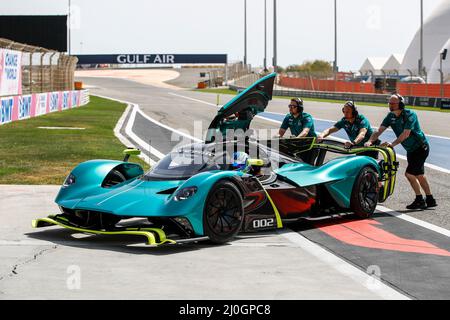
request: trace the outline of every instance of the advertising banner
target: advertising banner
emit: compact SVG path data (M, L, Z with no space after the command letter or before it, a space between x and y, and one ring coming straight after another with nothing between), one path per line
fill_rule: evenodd
M4 49L0 49L0 96L13 95L18 95L22 93L22 74L21 70L22 62L22 52L12 50Z
M14 98L12 97L6 97L4 98L0 98L0 125L7 123L12 121L13 108L14 104Z
M0 97L0 125L2 125L13 121L25 119L46 114L53 112L74 108L89 103L89 90L75 90L73 91L61 91L24 95L20 95L4 97Z
M23 95L25 96L20 96L18 100L19 101L18 106L19 107L18 110L19 110L18 115L18 119L20 120L25 119L31 117L32 96L33 95Z
M48 113L48 107L47 109L48 103L48 93L42 93L40 94L36 94L36 110L35 114L36 116L41 115Z

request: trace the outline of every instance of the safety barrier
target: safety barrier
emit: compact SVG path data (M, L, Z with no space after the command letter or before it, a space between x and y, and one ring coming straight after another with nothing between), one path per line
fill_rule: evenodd
M4 38L0 38L0 96L7 96L19 94L27 94L58 91L74 90L74 71L78 58L60 52L16 42Z
M325 80L310 78L296 78L281 76L279 78L279 85L288 88L292 88L304 90L315 91L350 93L379 94L379 93L375 91L375 87L373 83L365 83L336 80ZM396 91L403 96L420 97L441 97L441 84L427 84L405 83L397 82ZM450 84L445 84L442 86L443 90L443 97L450 98Z
M42 93L36 93L25 95L20 95L0 97L0 125L6 124L14 121L26 119L54 112L61 111L85 105L89 102L89 90L72 90L70 91L57 91Z

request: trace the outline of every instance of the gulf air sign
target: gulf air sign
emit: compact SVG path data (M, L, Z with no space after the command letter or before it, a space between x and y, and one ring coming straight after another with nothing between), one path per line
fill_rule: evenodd
M227 64L227 54L114 54L112 55L77 55L78 60L78 64Z

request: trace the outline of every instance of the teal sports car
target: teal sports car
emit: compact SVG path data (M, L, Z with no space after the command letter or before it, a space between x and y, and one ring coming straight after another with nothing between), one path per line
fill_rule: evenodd
M381 147L357 148L346 149L342 143L330 140L316 143L315 138L302 138L257 140L252 137L250 127L252 119L259 113L263 112L272 98L275 73L262 78L232 99L220 109L209 127L204 142L191 144L176 148L145 173L140 165L128 161L130 156L140 154L138 149L126 149L124 161L108 160L93 160L81 163L72 170L65 180L55 200L62 212L32 221L32 226L36 228L58 225L76 231L90 234L131 235L144 236L148 245L174 244L207 240L218 244L230 241L240 232L252 232L282 228L290 222L302 219L322 219L345 214L355 214L362 218L369 217L374 211L377 203L385 201L394 191L398 163L393 149ZM381 161L358 153L376 150L381 156ZM230 139L229 132L241 132Z

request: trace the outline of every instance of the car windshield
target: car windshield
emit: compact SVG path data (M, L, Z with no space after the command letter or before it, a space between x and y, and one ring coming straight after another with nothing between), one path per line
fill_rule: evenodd
M159 161L144 177L151 179L171 179L175 178L184 179L192 176L201 172L224 169L217 163L215 155L204 150L195 150L186 148L171 152Z

